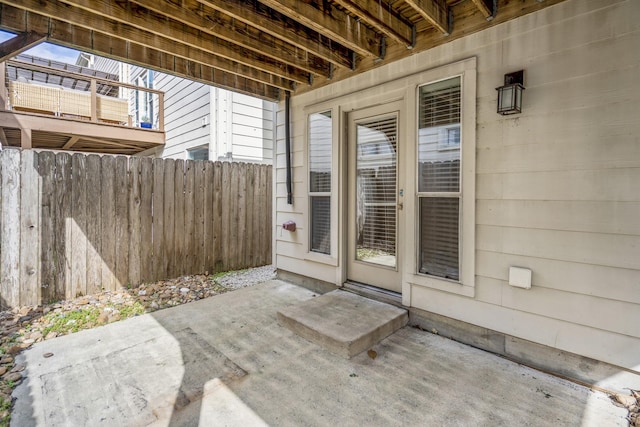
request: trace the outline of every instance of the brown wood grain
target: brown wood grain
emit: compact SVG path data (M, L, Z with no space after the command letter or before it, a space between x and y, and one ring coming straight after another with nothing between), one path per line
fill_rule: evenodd
M53 251L56 237L55 232L55 190L56 186L55 179L55 153L48 151L43 151L38 154L38 164L40 179L42 179L40 204L40 285L42 289L41 298L41 303L48 303L55 300L55 282L56 278L55 271L55 255Z
M98 190L102 187L101 174L102 176L101 157L97 155L88 155L86 161L86 175L87 199L86 214L87 220L86 227L87 249L86 284L86 290L87 294L94 294L98 292L102 289L102 279L101 281L102 267L101 248L103 236L101 211L102 203L101 192Z
M271 178L271 166L239 163L158 159L44 152L5 150L0 155L0 218L4 222L0 234L0 288L3 306L33 305L125 287L135 287L141 283L173 277L252 267L270 262L270 245L271 210L267 194Z
M101 187L99 190L101 201L101 227L103 238L101 244L101 258L102 264L101 269L102 287L106 290L116 290L115 269L116 252L115 237L116 220L115 215L115 194L116 190L115 175L115 157L111 156L103 156L101 160L102 165L101 174Z

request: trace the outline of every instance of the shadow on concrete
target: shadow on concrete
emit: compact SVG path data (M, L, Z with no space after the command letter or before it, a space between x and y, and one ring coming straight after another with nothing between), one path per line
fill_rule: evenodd
M41 343L22 354L29 381L20 386L15 411L15 425L150 425L154 426L213 425L362 425L379 426L402 425L594 425L626 426L626 411L613 406L606 395L522 366L477 349L407 326L373 347L375 359L365 352L348 360L335 355L279 326L275 313L282 308L313 298L313 292L276 280L248 288ZM43 360L43 352L53 352L55 356Z

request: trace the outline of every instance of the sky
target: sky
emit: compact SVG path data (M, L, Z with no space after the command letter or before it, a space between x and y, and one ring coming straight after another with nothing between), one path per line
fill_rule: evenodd
M22 53L71 64L76 62L79 52L75 50L45 42L38 45ZM0 43L13 37L14 34L2 31L0 31Z

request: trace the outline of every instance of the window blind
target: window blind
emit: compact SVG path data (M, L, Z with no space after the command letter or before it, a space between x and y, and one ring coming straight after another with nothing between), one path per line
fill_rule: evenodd
M421 247L419 272L455 280L459 280L459 265L458 261L459 255L459 238L458 234L459 226L459 198L428 198L420 198L420 235Z
M460 78L456 78L450 79L420 87L419 106L419 128L424 128L440 126L460 122L461 101Z
M357 123L357 184L357 216L356 221L358 226L357 245L358 250L357 259L362 260L381 255L396 255L396 189L397 116L393 116Z
M330 210L330 196L311 196L311 229L312 227L310 250L316 252L327 254L329 254L331 249L330 230L331 219Z
M309 251L327 254L331 254L331 209L332 151L332 120L331 111L309 114L308 144L309 154L310 237Z
M459 280L459 223L461 194L460 189L461 103L461 79L457 77L421 87L419 92L418 139L418 171L420 251L419 272L454 280Z

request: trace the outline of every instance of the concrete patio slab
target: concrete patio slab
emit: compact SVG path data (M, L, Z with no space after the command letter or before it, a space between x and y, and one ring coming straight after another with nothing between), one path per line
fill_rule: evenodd
M408 314L407 310L341 290L336 290L298 304L286 307L277 312L279 323L305 338L322 346L332 352L346 358L350 358L370 348L408 323Z
M315 297L312 292L275 279L249 288L40 343L20 355L17 363L26 363L25 380L13 393L17 399L12 416L13 426L181 426L200 425L349 426L434 425L625 426L626 410L614 406L605 395L430 333L406 326L373 347L378 357L372 358L366 352L347 360L312 343L278 324L276 312Z

